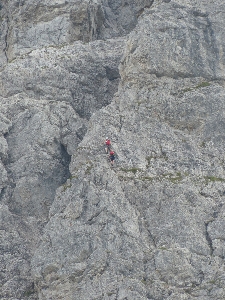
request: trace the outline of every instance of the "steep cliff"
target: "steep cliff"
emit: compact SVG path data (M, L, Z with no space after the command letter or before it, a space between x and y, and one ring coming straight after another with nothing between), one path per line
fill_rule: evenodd
M64 1L23 1L9 0L1 3L0 106L0 155L1 159L0 196L0 259L1 271L0 299L27 299L57 300L62 299L96 300L181 299L221 300L225 298L225 235L225 166L225 115L224 65L225 61L225 5L222 0L212 1L143 1L103 0L81 1L76 0ZM105 136L110 136L116 155L115 165L111 167L103 146Z

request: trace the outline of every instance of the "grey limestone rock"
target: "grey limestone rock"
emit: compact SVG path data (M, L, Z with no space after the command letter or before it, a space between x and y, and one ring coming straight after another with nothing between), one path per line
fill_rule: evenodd
M192 8L164 2L155 8L144 13L135 29L129 36L120 69L121 83L112 103L92 116L85 136L71 160L70 171L72 175L65 188L59 188L50 210L50 220L45 230L45 237L32 259L33 272L38 288L43 299L63 297L61 292L67 290L66 299L170 299L224 299L223 213L225 180L224 167L224 102L223 69L218 55L220 47L209 32L210 25L206 15L195 14ZM101 145L106 135L111 137L117 156L114 169L110 167ZM66 264L68 255L73 261L74 269ZM48 271L54 260L58 266ZM176 47L180 47L181 52L176 52ZM57 247L62 240L64 246ZM48 290L42 290L47 284ZM45 250L45 257L40 257ZM59 289L51 289L56 285ZM183 44L179 46L181 38ZM58 268L61 263L64 267Z
M145 300L223 300L225 296L224 281L224 207L225 195L224 142L225 138L224 42L223 15L225 10L223 1L102 1L29 1L3 1L2 12L0 99L0 167L2 175L0 179L0 246L1 277L0 297L5 300L21 299L26 300L74 300ZM106 136L110 137L116 154L115 165L111 167L103 144Z
M34 288L34 282L31 275L30 262L33 252L39 240L44 225L48 218L48 211L54 198L57 187L64 183L70 175L69 169L70 156L75 150L86 131L86 122L77 115L70 105L64 102L51 102L25 98L16 96L9 98L1 98L1 111L4 116L4 122L2 126L4 135L1 139L1 150L2 156L0 187L2 189L0 213L2 217L1 222L1 250L0 257L2 264L1 283L0 298L5 299L38 299Z
M18 97L15 99L11 98L11 102L9 106L9 97L5 103L2 99L2 111L5 107L5 114L11 119L12 125L6 137L8 148L8 163L6 164L10 179L16 186L9 204L11 210L20 215L39 216L40 218L46 216L47 210L51 203L54 197L54 190L60 185L69 177L69 172L68 167L71 154L79 143L86 130L85 124L68 104L61 102L52 102L40 101L29 99L22 99Z
M1 275L1 285L0 294L2 300L15 299L37 299L34 289L34 282L31 275L30 262L32 255L32 251L37 245L39 234L38 223L33 219L25 220L19 216L11 213L6 205L2 204L0 206L0 239L1 251L0 255Z
M2 261L6 261L9 252L18 264L10 264L8 259L6 268L10 272L2 272L0 297L4 299L23 298L36 299L37 295L34 289L34 283L30 273L30 258L37 244L30 243L15 255L11 250L15 245L24 243L16 236L24 234L28 239L36 230L35 242L39 241L42 229L48 218L48 211L54 198L56 188L65 182L70 175L68 167L70 160L70 156L74 151L86 132L87 121L79 117L89 118L92 113L110 102L118 84L119 77L118 66L122 51L124 39L111 40L104 42L100 41L84 45L76 39L85 42L96 38L95 31L95 9L99 10L99 5L76 1L72 1L69 6L65 3L22 1L2 1L1 6L1 113L1 176L0 183L1 193L2 213L5 213L4 206L8 209L11 216L4 224L5 232L9 229L10 224L15 227L13 235L1 235L1 244L7 244L8 249L2 248L1 255ZM17 270L23 266L25 253L27 255L26 266L21 277ZM26 222L27 226L20 226L22 219ZM46 48L38 50L45 45Z
M72 43L78 40L82 41L86 43L98 39L106 39L125 35L131 31L136 25L139 14L141 14L145 7L150 7L154 0L131 0L133 1L115 0L111 1L105 0L72 0L66 1L62 0L52 1L48 1L42 0L38 2L34 0L21 1L13 0L7 1L3 0L1 6L1 18L2 22L1 29L2 33L1 38L2 47L1 56L2 58L0 66L4 65L6 61L10 61L17 56L30 52L32 50L50 46L58 46Z
M127 47L127 53L125 52L121 73L123 77L127 78L138 76L143 74L145 79L148 74L151 81L151 74L159 78L165 76L175 78L203 77L209 79L224 79L224 67L222 41L217 40L214 31L214 27L207 14L201 14L193 9L187 9L174 3L164 4L153 9L149 9L143 16L133 32L130 35ZM126 73L122 73L124 68ZM141 36L138 32L142 32Z
M0 96L7 97L21 93L23 97L33 98L43 100L65 101L70 103L78 114L82 117L89 118L93 112L110 103L114 93L116 92L120 75L119 76L118 66L122 53L124 42L123 38L114 40L109 40L105 42L98 41L85 45L79 42L61 48L53 47L36 50L15 60L7 65L1 73L0 86L1 87Z

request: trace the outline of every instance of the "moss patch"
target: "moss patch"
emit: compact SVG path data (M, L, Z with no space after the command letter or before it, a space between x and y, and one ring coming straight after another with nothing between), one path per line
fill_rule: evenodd
M199 84L194 88L198 89L199 88L206 87L210 86L210 83L208 82L203 82Z
M63 192L64 192L69 188L71 188L72 184L64 184L63 187Z
M127 173L128 172L133 172L131 173L135 174L139 171L143 171L139 168L135 168L135 167L129 169L121 168L122 171Z
M146 176L144 176L140 178L143 180L152 181L154 180L154 177Z
M223 178L212 176L204 176L204 179L208 182L206 183L211 182L225 182L225 179Z
M208 82L202 82L197 85L197 86L184 89L180 92L184 93L189 92L197 89L206 87L210 86L210 83Z
M91 169L93 168L93 164L90 162L89 162L85 171L85 173L86 175L91 173Z
M161 247L157 249L164 251L168 251L169 249L165 247Z
M183 92L184 93L194 90L193 89L193 88L187 88L181 91Z
M166 173L161 175L151 176L144 176L144 174L140 174L139 176L128 176L120 175L117 177L121 180L134 180L147 181L149 182L166 180L176 184L180 182L186 177L190 174L186 173L181 174L181 172L176 172L178 173ZM121 171L128 173L129 172L136 174L136 172L141 171L143 172L143 170L136 168L126 169L122 168Z
M73 179L77 179L79 177L76 175L71 175L69 179L72 180Z
M180 172L178 172L174 174L171 173L163 174L162 177L168 180L173 183L177 183L181 181L183 178Z

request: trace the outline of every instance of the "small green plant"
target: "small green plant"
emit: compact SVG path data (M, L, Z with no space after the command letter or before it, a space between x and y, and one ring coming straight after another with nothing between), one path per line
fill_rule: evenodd
M180 172L178 172L175 174L170 173L164 174L161 176L163 177L175 184L176 183L180 182L182 180L182 176Z
M171 176L170 180L172 181L170 182L176 183L182 180L182 176L180 172L179 172L174 176L176 177Z
M213 284L213 285L217 283L217 280L212 280L207 283Z
M118 178L120 181L129 181L133 179L131 177L127 177L119 175Z
M49 48L53 48L60 49L66 46L66 43L61 43L63 44L51 44L45 47L46 49Z
M206 142L203 141L200 145L200 147L205 148L206 146Z
M210 83L208 82L203 82L199 84L195 87L196 89L199 88L210 86Z
M202 82L200 83L196 86L191 88L191 87L184 89L180 92L184 93L189 92L193 90L201 88L210 86L210 83L208 82Z
M147 160L147 165L145 166L149 167L152 159L165 159L163 160L168 161L168 157L166 153L162 150L162 146L161 149L161 155L157 156L158 155L151 155L144 158Z
M72 184L64 184L63 187L63 192L64 192L69 188L71 188Z
M141 169L140 168L136 168L135 167L128 169L122 168L120 169L124 172L131 172L135 174L138 172L136 171L141 171Z
M146 176L144 176L140 178L143 180L152 181L154 180L154 177Z
M165 247L160 247L159 249L165 251L169 249Z
M93 165L91 162L87 167L86 171L85 169L85 174L90 174L91 172L92 167L93 169Z
M147 284L147 280L146 279L142 279L141 281L145 286Z
M181 91L184 93L185 93L193 90L191 89L193 88L187 88Z
M204 176L204 179L208 182L225 182L225 179L223 178L212 176Z
M138 106L139 106L147 101L145 100L140 100L138 101L137 102Z
M149 278L144 278L140 281L145 285L152 285L154 282L154 280Z
M13 58L9 60L8 63L11 63L17 59L15 58Z
M76 151L77 149L77 151L81 150L82 151L89 150L92 148L89 146L81 146L77 147Z

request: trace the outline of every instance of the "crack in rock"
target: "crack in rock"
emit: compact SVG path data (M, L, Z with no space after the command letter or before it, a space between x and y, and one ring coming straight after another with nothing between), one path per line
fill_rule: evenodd
M208 221L210 222L206 222L205 225L205 233L206 239L208 243L210 250L210 254L212 257L214 250L212 240L209 234L208 229L208 225L213 221Z

